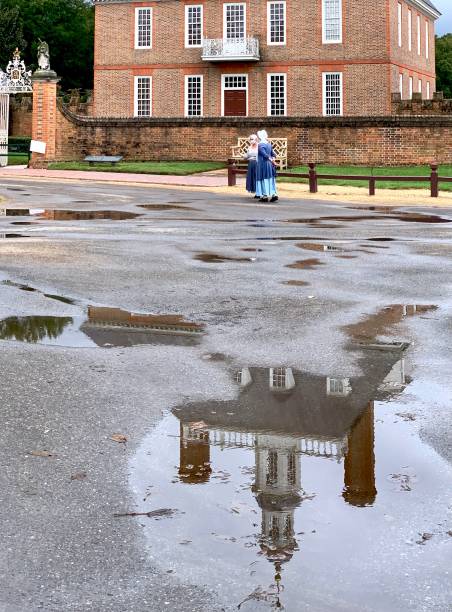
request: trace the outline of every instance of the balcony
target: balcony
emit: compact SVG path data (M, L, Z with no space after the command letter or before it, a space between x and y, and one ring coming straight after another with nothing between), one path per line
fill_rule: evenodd
M259 42L257 38L251 37L246 38L228 39L203 39L202 60L213 62L228 61L260 61L259 50Z

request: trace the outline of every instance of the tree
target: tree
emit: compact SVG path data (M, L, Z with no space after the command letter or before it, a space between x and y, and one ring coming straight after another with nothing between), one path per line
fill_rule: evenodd
M3 1L4 0L0 0L0 66L3 70L11 58L12 54L16 47L24 49L26 45L23 33L22 21L19 10L17 6L7 7Z
M446 98L452 98L452 34L449 33L441 37L436 37L436 53L437 91L443 91Z
M18 47L25 50L24 57L26 63L32 70L36 68L36 56L39 39L44 40L49 44L51 56L51 66L60 77L63 90L73 88L92 89L93 77L94 20L94 10L90 2L83 0L0 0L0 15L3 9L12 12L16 17L17 23L22 32L26 43L26 47L19 39L19 35L12 36L7 29L0 39L4 40L8 49ZM23 44L12 42L13 38ZM4 64L6 58L0 57ZM4 20L0 16L0 23Z

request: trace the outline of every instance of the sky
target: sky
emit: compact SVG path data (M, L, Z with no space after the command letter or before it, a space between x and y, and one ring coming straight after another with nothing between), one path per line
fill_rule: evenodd
M436 32L438 35L442 35L446 33L452 33L452 4L451 0L431 0L436 7L442 14L436 24Z

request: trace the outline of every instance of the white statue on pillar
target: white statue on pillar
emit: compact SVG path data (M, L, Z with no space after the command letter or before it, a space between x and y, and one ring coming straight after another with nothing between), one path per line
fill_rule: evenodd
M38 66L40 71L50 71L50 57L49 48L48 44L44 41L39 40L38 53Z

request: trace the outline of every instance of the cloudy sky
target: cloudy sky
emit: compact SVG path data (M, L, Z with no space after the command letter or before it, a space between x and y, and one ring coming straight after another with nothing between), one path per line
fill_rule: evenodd
M441 18L437 22L436 30L437 34L441 35L447 33L452 33L452 4L451 0L433 0L433 3L442 14Z

